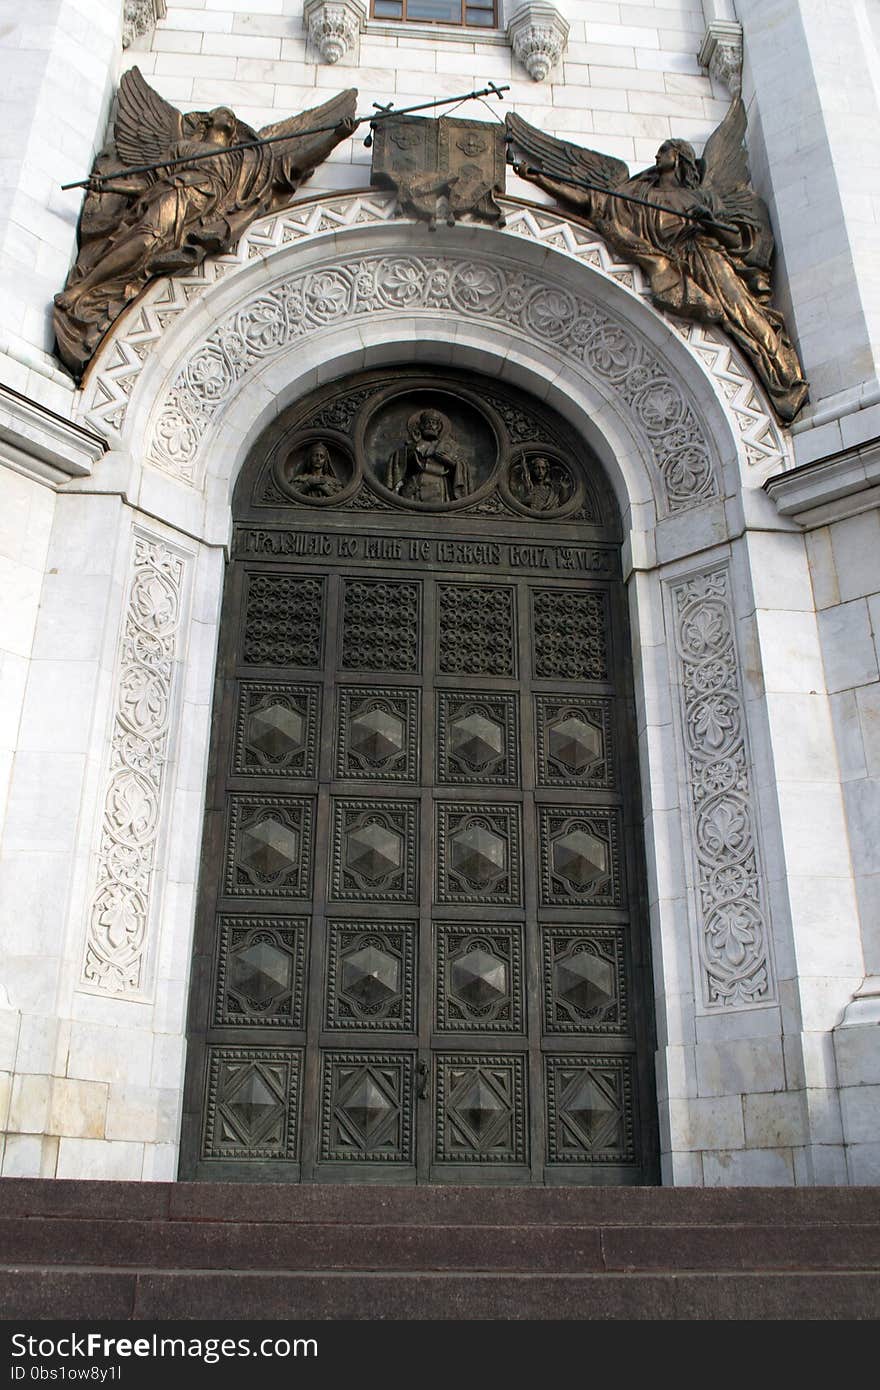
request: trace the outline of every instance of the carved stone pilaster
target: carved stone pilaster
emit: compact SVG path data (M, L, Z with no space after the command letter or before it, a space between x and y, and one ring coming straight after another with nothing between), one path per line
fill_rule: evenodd
M680 730L687 772L687 813L693 857L699 978L704 1009L747 1009L776 999L770 940L771 933L759 844L757 797L750 755L730 574L727 564L720 564L670 584L680 710Z
M742 25L735 21L714 20L709 22L698 56L701 64L706 67L714 78L727 87L733 97L739 96L741 88L743 53Z
M123 19L123 28L122 45L125 50L137 39L149 33L159 19L165 16L167 8L165 0L125 0Z
M317 49L326 63L334 64L346 57L353 58L356 54L359 35L364 29L366 21L366 9L360 0L306 0L303 13L303 21L312 43Z
M146 988L151 894L156 870L160 828L167 799L167 763L185 627L188 555L156 535L135 527L126 599L117 663L114 717L97 856L96 881L88 913L87 932L81 984L87 991L142 999Z
M566 47L570 25L554 6L541 0L528 0L514 12L507 26L507 36L516 57L535 82L545 80L554 66L558 63Z

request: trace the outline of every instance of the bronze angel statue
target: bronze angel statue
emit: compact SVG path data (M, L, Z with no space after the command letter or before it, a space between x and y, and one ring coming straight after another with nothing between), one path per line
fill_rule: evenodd
M209 255L230 251L253 220L286 207L296 189L355 127L355 89L344 91L322 105L255 132L226 107L183 115L153 90L136 67L122 75L112 141L95 161L80 219L77 257L63 292L55 297L54 324L59 355L79 379L104 334L122 311L154 277L193 270ZM127 175L126 170L161 164L162 160L184 161ZM269 138L271 144L245 149L232 147ZM194 155L212 155L188 162Z
M707 142L701 159L687 141L672 138L660 146L653 167L630 177L625 162L547 135L514 114L507 115L508 143L520 154L514 169L576 211L622 256L637 263L647 276L655 304L678 316L721 326L750 359L782 420L792 421L805 402L809 391L780 313L771 305L770 272L774 242L765 206L750 185L747 158L743 143L747 120L741 99L737 99Z

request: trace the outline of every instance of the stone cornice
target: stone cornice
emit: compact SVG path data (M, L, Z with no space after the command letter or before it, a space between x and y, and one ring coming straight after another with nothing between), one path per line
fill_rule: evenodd
M106 441L80 424L75 423L26 398L7 386L0 384L0 464L48 485L57 486L72 478L90 475L94 465L107 450Z
M880 505L880 436L861 445L829 455L768 479L763 487L776 505L779 512L809 530Z

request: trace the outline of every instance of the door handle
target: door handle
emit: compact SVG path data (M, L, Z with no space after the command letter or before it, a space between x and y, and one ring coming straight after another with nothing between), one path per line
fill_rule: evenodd
M428 1064L422 1060L417 1065L417 1075L418 1079L417 1096L418 1100L424 1100L428 1098L429 1090L429 1078L430 1074Z

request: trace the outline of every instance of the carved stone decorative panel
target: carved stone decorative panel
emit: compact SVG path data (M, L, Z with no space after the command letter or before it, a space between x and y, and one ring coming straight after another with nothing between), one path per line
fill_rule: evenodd
M417 866L417 836L418 806L416 802L374 800L337 800L332 803L330 899L341 901L415 902Z
M370 670L376 671L417 672L420 668L420 585L412 582L389 582L373 580L345 580L344 587L343 630L341 668L351 671Z
M218 1026L304 1028L304 984L309 926L307 918L224 916L218 922L219 935L214 1020Z
M636 1160L632 1065L631 1058L622 1055L592 1056L587 1061L582 1054L556 1055L546 1057L548 1121L548 1163L553 1164L634 1164Z
M570 699L540 695L535 697L537 783L546 786L577 786L597 790L612 790L615 786L612 700L586 697Z
M435 1055L436 1123L435 1149L437 1162L523 1163L527 1161L527 1117L525 1056L521 1054L457 1054L439 1053Z
M320 666L322 647L322 622L325 603L323 579L272 574L254 574L249 576L243 634L243 658L249 664L314 668Z
M370 1162L391 1163L412 1162L413 1155L413 1055L409 1053L358 1053L326 1052L322 1055L322 1085L319 1159L323 1162Z
M303 1054L302 1049L243 1047L217 1047L210 1049L203 1149L203 1157L215 1159L294 1159L298 1156L300 1083Z
M233 766L236 774L311 778L316 775L317 757L316 744L321 690L317 686L254 682L244 682L239 685Z
M609 640L606 597L603 593L540 589L532 592L534 634L534 676L541 678L584 681L606 681L609 675Z
M327 928L327 968L325 1026L328 1030L353 1029L412 1032L415 1027L416 923L395 921L375 922L337 920L329 922Z
M624 931L618 927L554 925L545 924L542 928L545 1030L550 1034L575 1033L626 1034L629 1022L629 1010Z
M520 809L518 805L437 802L437 900L446 903L520 904L522 899L521 842Z
M688 770L688 810L697 870L696 910L702 996L706 1008L749 1007L775 998L766 892L760 868L756 808L727 565L719 565L671 586L676 651L678 660L682 738Z
M515 591L509 587L493 587L465 584L440 584L438 588L438 668L442 673L453 674L513 676L516 671L515 611Z
M435 925L435 950L436 1028L442 1032L525 1032L525 1012L522 927L518 925L443 923Z
M414 782L418 779L419 753L419 722L418 691L410 688L345 686L338 690L336 776L341 779L368 779L385 781Z
M517 704L515 695L441 690L437 695L437 782L464 784L475 783L515 785L519 780Z
M622 904L622 864L620 850L619 813L611 809L569 806L541 806L539 810L541 868L541 901L546 906L572 906L576 904L615 907Z
M168 761L172 703L178 673L187 563L184 555L161 539L136 530L132 544L131 566L119 644L110 758L103 803L95 885L88 911L82 982L88 990L116 995L141 996L147 982L149 911Z
M311 892L311 866L313 802L306 798L243 795L231 795L224 890L231 896L248 896L306 898Z

